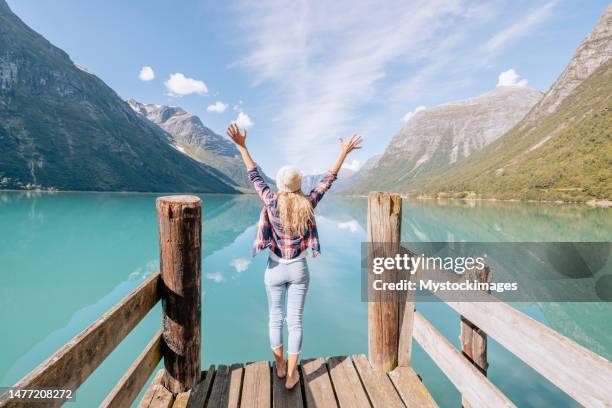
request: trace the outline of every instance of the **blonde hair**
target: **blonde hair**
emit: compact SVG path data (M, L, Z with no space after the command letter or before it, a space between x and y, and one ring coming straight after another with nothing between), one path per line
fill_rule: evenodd
M309 225L314 219L314 209L309 199L303 194L301 190L294 192L279 192L277 196L277 203L282 227L287 231L293 235L305 235Z

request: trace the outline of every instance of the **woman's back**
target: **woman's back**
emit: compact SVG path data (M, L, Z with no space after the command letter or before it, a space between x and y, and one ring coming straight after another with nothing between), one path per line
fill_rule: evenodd
M297 212L290 202L292 200L286 198L288 194L299 194L295 192L291 193L283 192L276 193L272 191L263 178L256 167L248 171L248 176L254 187L264 203L257 227L257 231L252 253L255 255L267 247L278 258L284 260L291 260L305 255L305 251L310 247L315 257L320 253L320 246L316 222L314 215L304 223L303 228L284 222L283 218L291 220ZM337 178L332 172L328 172L308 195L304 195L299 190L305 201L309 204L312 211ZM283 212L290 213L283 217Z

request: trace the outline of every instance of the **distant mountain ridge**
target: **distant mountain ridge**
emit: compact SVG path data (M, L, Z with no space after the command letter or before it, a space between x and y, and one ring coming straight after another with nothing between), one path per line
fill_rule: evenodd
M579 201L612 199L612 5L609 5L596 26L580 45L570 62L542 99L517 126L481 151L456 164L443 173L414 187L414 191L436 195L467 196L545 200L560 200Z
M171 147L166 133L152 126L132 111L124 101L100 79L76 66L65 52L54 46L20 20L10 9L4 0L0 0L0 189L53 189L64 190L190 192L235 192L228 178L215 169L192 160Z
M525 87L499 87L491 91L476 97L444 104L417 112L392 139L383 155L367 170L367 174L361 175L355 185L347 190L353 192L364 193L371 190L395 189L401 191L406 191L415 183L438 174L460 159L467 157L495 140L519 122L525 115L542 97L542 92Z
M215 168L227 176L235 186L251 191L252 187L247 177L245 166L234 143L228 139L216 133L204 125L199 117L192 113L185 111L182 107L153 104L145 104L130 98L127 102L133 110L168 133L170 137L170 143L181 152L200 162ZM266 180L270 181L265 175Z
M169 133L175 142L202 148L223 156L232 157L239 156L239 152L234 143L224 137L217 134L203 124L199 117L177 106L171 106L155 104L144 104L130 98L127 102L133 110L145 116L147 119L156 124Z
M383 154L377 154L372 156L365 161L362 166L357 169L349 178L344 180L340 185L336 186L335 191L341 194L349 192L370 174L370 171L376 167Z
M356 171L349 169L345 168L341 168L338 174L337 179L330 190L330 193L334 193L342 191L345 184L349 183L351 179L356 173ZM302 179L302 191L307 194L316 186L325 175L327 173L322 173L320 174L316 174L304 175Z

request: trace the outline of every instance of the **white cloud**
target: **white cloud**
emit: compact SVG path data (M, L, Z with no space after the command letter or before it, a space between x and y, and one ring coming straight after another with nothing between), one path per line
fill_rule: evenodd
M402 103L432 100L437 103L455 99L449 93L460 91L464 94L476 83L480 81L479 75L483 69L490 69L499 63L500 50L513 43L530 35L553 14L557 0L550 0L530 9L523 7L527 11L517 17L512 16L504 11L504 2L494 1L478 4L465 3L465 10L459 22L442 35L418 50L415 55L426 61L415 73L406 76L393 86L391 94L394 101ZM491 27L504 27L504 29L493 33L488 40L481 41L483 29L485 33ZM517 3L517 9L521 11L519 4L530 5L534 2Z
M403 104L431 100L437 103L452 100L448 92L464 91L480 80L478 76L479 70L490 65L494 54L481 47L475 47L481 40L482 34L479 32L492 23L499 25L498 18L506 16L499 1L491 1L486 3L472 4L466 5L463 13L457 20L449 25L430 41L413 53L413 59L425 61L423 64L417 64L416 72L404 75L393 85L390 93L392 101Z
M220 101L215 102L215 103L208 106L207 109L208 112L222 113L227 109L228 105Z
M447 35L452 27L469 25L475 14L459 0L416 0L407 5L405 0L388 0L383 8L376 2L355 2L350 0L299 2L276 0L257 2L242 0L236 9L246 27L244 58L232 65L245 68L251 72L255 84L266 82L275 87L274 100L270 100L269 111L278 112L271 122L286 134L278 140L278 149L287 161L296 163L307 162L311 169L327 166L336 151L337 138L349 134L361 125L358 110L385 92L386 81L399 80L387 74L398 64L421 64L429 61L422 51L431 48Z
M497 87L504 86L511 86L526 87L528 83L528 80L523 78L519 80L520 76L514 69L510 69L500 73L498 78Z
M240 111L237 117L232 123L234 123L240 128L247 129L253 126L254 124L248 115Z
M233 110L238 111L240 111L242 108L243 101L241 100L239 100L238 103L233 106Z
M403 116L402 120L405 124L406 123L417 113L426 109L426 107L424 106L419 106L413 111L408 112Z
M359 169L360 165L360 161L355 159L354 159L349 163L344 163L341 168L345 168L351 170L356 171Z
M235 268L236 272L240 273L246 271L251 262L250 260L242 258L237 258L239 259L235 259L230 262L230 265Z
M205 275L207 279L211 280L217 283L224 281L224 277L221 273L217 272L213 273L208 273Z
M340 229L344 229L348 230L353 233L356 233L359 229L359 225L357 221L356 220L352 220L350 221L337 223L337 227Z
M155 77L155 73L153 69L149 66L143 66L140 71L138 78L143 81L150 81L154 79Z
M485 48L490 51L495 51L525 36L539 24L543 22L550 17L552 9L556 6L558 0L552 0L539 7L529 11L527 15L523 16L515 22L495 35L486 43Z
M206 94L208 91L206 84L202 81L187 77L181 73L175 73L170 75L169 79L164 82L168 95L178 97L193 94Z

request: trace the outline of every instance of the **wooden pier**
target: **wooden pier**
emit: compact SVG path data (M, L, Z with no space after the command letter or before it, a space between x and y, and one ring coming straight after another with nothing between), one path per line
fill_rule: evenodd
M288 392L269 361L214 365L203 371L201 367L201 320L201 200L193 196L170 196L157 199L161 269L16 384L17 389L55 388L76 390L161 299L163 307L162 325L99 407L130 407L163 358L164 367L157 371L139 403L139 407L351 407L435 407L436 403L411 365L412 344L416 341L461 393L463 407L513 407L513 403L487 378L487 338L492 338L584 407L607 407L612 405L612 363L482 291L478 302L458 302L440 298L461 315L459 350L416 310L414 297L399 301L382 296L368 302L368 355L325 357L303 360L299 367L301 378L299 386ZM402 202L399 196L386 193L371 193L368 199L368 242L386 244L372 247L372 254L400 249ZM63 401L27 402L10 399L6 393L0 397L0 407L53 407L62 405ZM486 268L465 277L439 270L445 280L458 281L468 278L490 280L490 271Z
M202 374L202 380L190 391L174 395L164 387L164 369L159 370L140 403L139 407L171 407L175 408L192 407L301 407L403 407L407 406L430 407L438 407L417 375L411 367L399 367L387 375L372 368L365 355L310 359L302 361L299 368L301 375L300 384L290 391L285 390L284 381L276 376L275 366L267 361L239 364L212 366Z

